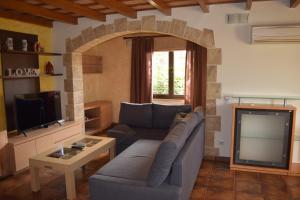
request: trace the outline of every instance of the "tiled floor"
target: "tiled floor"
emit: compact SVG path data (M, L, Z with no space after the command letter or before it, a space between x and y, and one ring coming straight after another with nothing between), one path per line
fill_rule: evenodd
M300 177L290 177L241 172L233 172L228 169L228 164L221 162L217 162L205 161L202 166L190 200L300 200ZM22 173L12 177L0 181L0 200L61 200L65 199L65 184L63 175L51 170L42 170L41 175L42 190L38 193L32 193L30 187L30 176L28 170ZM76 171L77 194L79 200L85 200L89 199L88 188L87 182L89 177L108 160L108 156L104 154L101 158L90 163L86 167L84 171L80 169Z
M193 191L191 199L194 200L300 200L300 177L293 177L274 175L233 171L229 170L228 164L220 162L215 162L205 161L199 173L198 178Z

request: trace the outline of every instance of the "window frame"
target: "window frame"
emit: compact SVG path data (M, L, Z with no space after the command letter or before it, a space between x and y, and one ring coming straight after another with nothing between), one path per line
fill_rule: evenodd
M153 92L153 98L156 99L184 99L185 94L183 95L175 95L174 92L174 51L177 51L175 50L170 50L172 51L167 51L169 56L168 55L169 66L168 71L169 77L168 92L169 90L168 94L154 94ZM155 51L158 52L160 51Z

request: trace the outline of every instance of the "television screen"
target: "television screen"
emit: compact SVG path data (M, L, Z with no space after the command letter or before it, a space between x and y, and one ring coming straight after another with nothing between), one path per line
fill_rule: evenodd
M17 123L17 127L19 131L25 131L25 130L53 123L58 121L62 119L61 108L61 100L59 91L51 91L49 92L44 92L33 94L24 94L15 96L16 111Z

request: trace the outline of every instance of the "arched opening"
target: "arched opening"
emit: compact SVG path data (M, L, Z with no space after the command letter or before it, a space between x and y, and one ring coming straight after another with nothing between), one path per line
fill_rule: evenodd
M215 45L213 31L207 29L201 30L187 26L187 22L180 20L174 19L171 21L157 21L154 16L144 16L141 20L133 21L129 21L125 18L118 19L112 24L101 25L95 28L90 27L82 31L80 35L72 39L70 38L66 40L66 49L67 53L64 56L64 64L67 70L67 77L65 81L65 90L68 95L68 103L66 107L66 114L69 119L74 120L83 120L84 116L83 109L84 102L82 64L82 53L104 42L117 37L135 33L152 33L172 36L193 42L203 47L207 48L207 92L206 97L207 101L206 106L206 131L207 135L206 140L206 155L211 156L216 156L219 150L214 147L213 136L215 130L220 128L220 116L217 116L216 111L216 99L221 98L221 87L216 78L217 65L221 64L221 49L215 48Z

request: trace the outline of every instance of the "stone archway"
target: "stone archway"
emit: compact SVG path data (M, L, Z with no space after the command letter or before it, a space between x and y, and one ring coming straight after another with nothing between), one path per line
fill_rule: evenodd
M64 65L66 69L65 92L67 93L68 99L66 107L66 114L69 119L77 121L83 120L84 116L83 87L82 60L82 53L91 48L103 42L113 38L129 34L145 32L164 34L177 37L183 39L196 43L208 49L207 68L207 102L205 148L205 155L208 157L216 157L219 153L218 149L214 146L214 133L221 130L221 117L216 114L216 99L221 98L221 84L217 82L217 65L221 65L221 49L215 47L214 32L211 30L206 29L202 30L187 26L187 22L182 20L174 19L171 21L166 21L156 20L155 16L144 16L141 20L129 21L125 18L116 19L113 24L104 24L94 28L90 27L84 30L76 37L66 39L66 52L64 55Z

